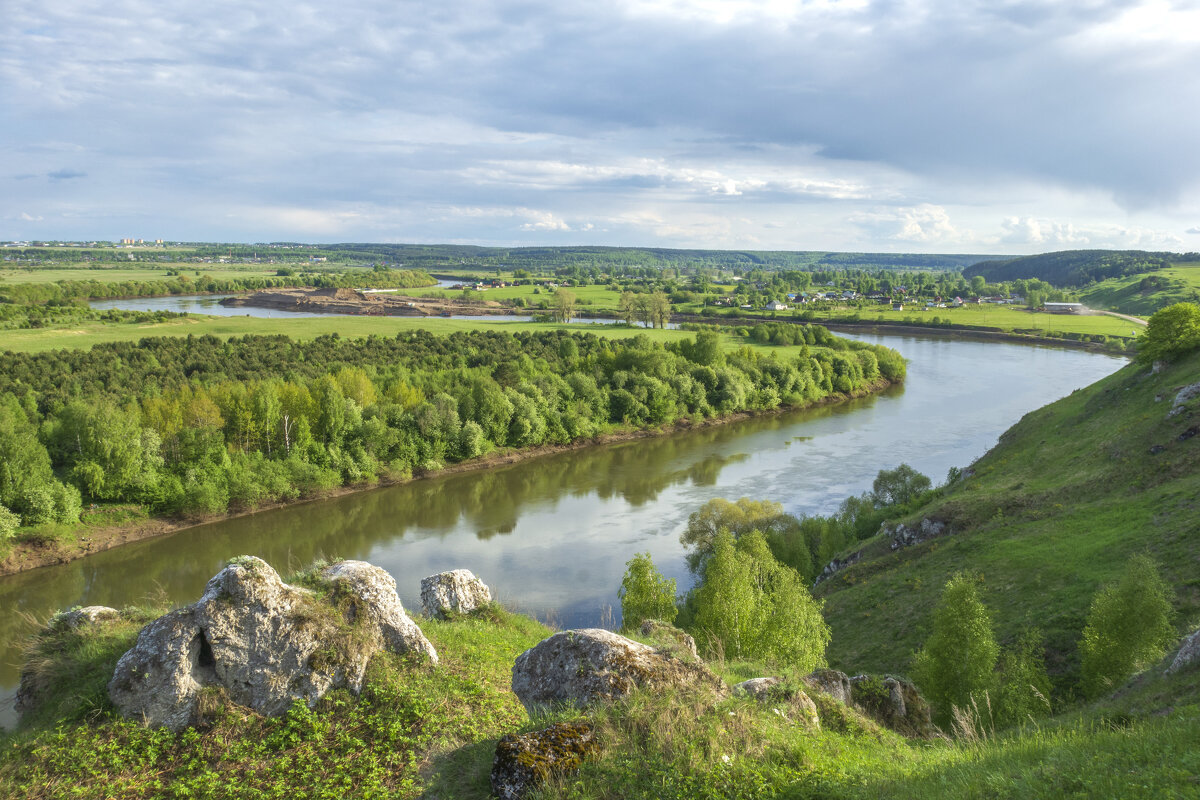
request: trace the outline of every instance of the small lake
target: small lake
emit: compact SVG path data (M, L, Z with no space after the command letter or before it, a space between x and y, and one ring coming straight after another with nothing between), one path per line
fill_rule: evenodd
M67 564L0 579L0 705L0 724L12 724L11 699L19 677L19 641L29 633L28 616L44 619L57 609L92 603L119 607L161 592L178 604L191 603L228 558L241 554L259 555L283 572L322 557L363 559L382 566L396 578L405 607L419 610L419 579L445 569L468 567L489 584L503 603L566 627L598 624L610 608L619 609L616 592L629 557L648 550L661 570L684 590L690 583L678 538L690 514L712 497L772 499L796 514L832 513L844 497L868 490L878 470L906 462L940 483L951 466L965 467L987 450L1022 415L1116 371L1125 359L1078 350L914 336L862 335L851 337L892 346L910 359L907 383L874 397L674 435L579 450L500 467L430 479L210 524L90 556Z

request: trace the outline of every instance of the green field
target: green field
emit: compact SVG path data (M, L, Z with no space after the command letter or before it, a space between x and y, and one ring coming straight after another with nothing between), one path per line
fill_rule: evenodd
M1048 333L1063 332L1126 337L1134 337L1141 331L1136 324L1105 315L1052 314L1032 311L1012 306L983 305L968 307L924 310L906 307L904 311L896 311L871 308L851 310L842 309L829 312L816 311L816 321L833 318L844 318L848 313L853 316L855 310L862 322L881 321L896 323L916 321L920 324L928 324L936 317L953 325L992 327L1007 331Z
M0 331L0 349L21 352L41 352L62 348L87 348L100 343L138 340L145 337L162 336L211 335L222 337L253 335L284 335L301 340L336 333L344 337L393 336L402 331L425 329L438 333L449 333L474 329L491 329L508 332L565 328L616 338L625 338L647 332L657 339L671 341L694 335L684 331L591 324L562 325L550 323L514 322L502 317L463 320L415 317L341 317L282 319L190 315L158 323L116 324L89 321L70 326Z
M52 283L60 281L94 281L105 283L133 282L163 280L173 277L167 271L176 271L188 276L208 275L214 278L244 278L252 276L274 276L278 267L273 265L199 264L191 262L182 262L135 266L89 267L26 267L0 266L0 283L14 284L29 283Z

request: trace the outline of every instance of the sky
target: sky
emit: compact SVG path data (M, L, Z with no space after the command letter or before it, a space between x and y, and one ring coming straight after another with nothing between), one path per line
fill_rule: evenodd
M0 43L0 240L137 238L193 241L416 242L500 245L604 245L705 248L1021 254L1082 247L1200 251L1200 1L752 0L340 0L321 3L269 0L6 0Z

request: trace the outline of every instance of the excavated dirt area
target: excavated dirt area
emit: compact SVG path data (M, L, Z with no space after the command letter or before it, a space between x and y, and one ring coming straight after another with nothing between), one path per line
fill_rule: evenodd
M480 299L469 301L459 299L415 297L394 293L373 292L367 293L347 288L328 289L286 288L260 291L249 295L221 299L222 306L233 307L251 306L281 310L359 315L420 316L483 315L510 315L516 313L514 309L502 305L498 302Z

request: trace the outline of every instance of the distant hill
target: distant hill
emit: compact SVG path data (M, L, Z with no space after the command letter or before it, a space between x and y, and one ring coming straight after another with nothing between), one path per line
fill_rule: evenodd
M1170 266L1171 261L1180 257L1176 254L1167 252L1096 250L1069 250L1022 257L1006 260L993 260L974 263L963 270L964 277L982 276L989 282L997 282L1036 278L1059 287L1077 287L1102 280L1149 272Z
M489 247L453 245L377 244L346 243L320 246L325 251L344 251L401 262L407 267L430 270L463 269L554 269L567 267L596 268L608 271L618 268L665 268L838 270L861 269L956 271L975 263L998 257L994 255L974 254L852 253L848 252L717 250L586 246L539 247Z

